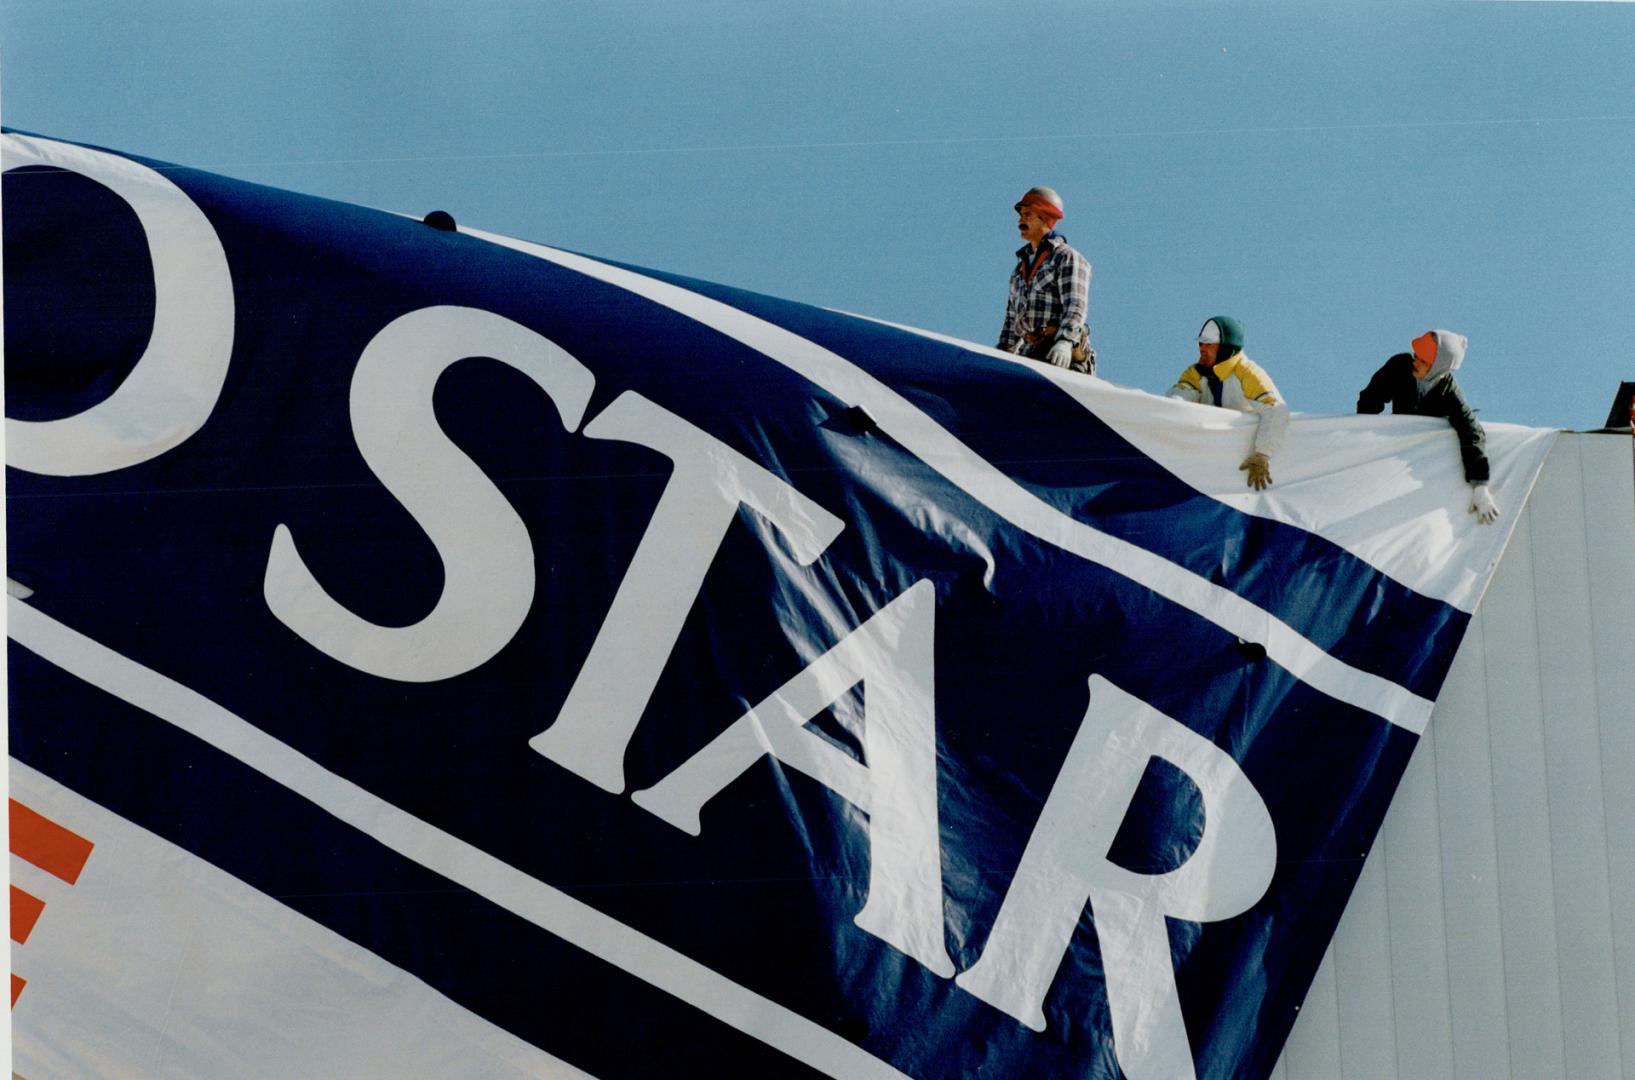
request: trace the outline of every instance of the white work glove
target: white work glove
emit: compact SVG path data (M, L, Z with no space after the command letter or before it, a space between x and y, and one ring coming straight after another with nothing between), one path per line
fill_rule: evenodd
M1487 484L1483 483L1471 484L1471 497L1469 511L1475 514L1479 523L1483 525L1491 524L1497 520L1499 515L1499 508L1491 495Z
M1047 361L1054 366L1061 368L1068 368L1071 363L1071 356L1073 347L1072 343L1066 340L1057 340L1051 347L1047 355Z

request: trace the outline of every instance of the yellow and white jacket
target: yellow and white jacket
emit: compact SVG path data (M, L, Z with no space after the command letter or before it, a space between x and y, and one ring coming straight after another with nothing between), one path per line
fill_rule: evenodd
M1211 404L1260 415L1253 446L1254 451L1272 457L1283 444L1290 412L1268 373L1240 351L1228 359L1219 361L1205 374L1195 365L1187 366L1166 396L1203 404Z

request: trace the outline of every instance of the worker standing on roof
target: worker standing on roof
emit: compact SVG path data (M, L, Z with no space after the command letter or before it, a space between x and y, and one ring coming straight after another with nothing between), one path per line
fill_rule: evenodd
M1377 415L1389 401L1395 415L1437 416L1447 419L1458 437L1465 478L1471 489L1469 510L1483 526L1495 522L1500 512L1488 489L1489 465L1485 450L1485 431L1467 404L1452 373L1462 364L1469 341L1465 336L1439 328L1425 333L1411 342L1411 352L1394 354L1378 369L1358 397L1357 412Z
M1096 357L1089 343L1087 316L1091 266L1054 228L1064 215L1061 197L1050 187L1032 187L1015 205L1019 231L1026 244L1016 252L1018 263L1011 275L1005 316L997 348L1088 374L1096 373Z
M1198 361L1184 370L1166 396L1258 414L1259 419L1250 455L1238 467L1247 473L1247 484L1259 491L1271 485L1270 458L1282 445L1288 422L1288 408L1267 372L1243 353L1243 330L1238 320L1218 315L1205 322L1198 337Z

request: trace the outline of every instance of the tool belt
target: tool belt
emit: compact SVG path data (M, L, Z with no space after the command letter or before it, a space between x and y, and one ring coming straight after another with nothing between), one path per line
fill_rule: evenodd
M1086 330L1083 340L1073 343L1071 358L1073 369L1094 372L1093 351L1088 344L1088 331ZM1040 345L1053 342L1060 329L1059 324L1051 324L1034 331L1023 331L1022 338L1030 354Z

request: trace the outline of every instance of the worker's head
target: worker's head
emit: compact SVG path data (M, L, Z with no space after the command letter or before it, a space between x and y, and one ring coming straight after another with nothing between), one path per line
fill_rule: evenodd
M1412 341L1413 372L1417 380L1428 384L1437 380L1459 367L1464 358L1469 340L1464 336L1450 331L1437 329L1428 331Z
M1242 350L1243 334L1241 324L1235 319L1223 316L1209 318L1204 324L1198 336L1199 354L1198 367L1210 367L1219 360L1229 359Z
M1064 216L1062 200L1054 190L1048 187L1037 186L1030 189L1013 207L1018 215L1018 229L1023 239L1030 245L1037 245L1056 225Z

